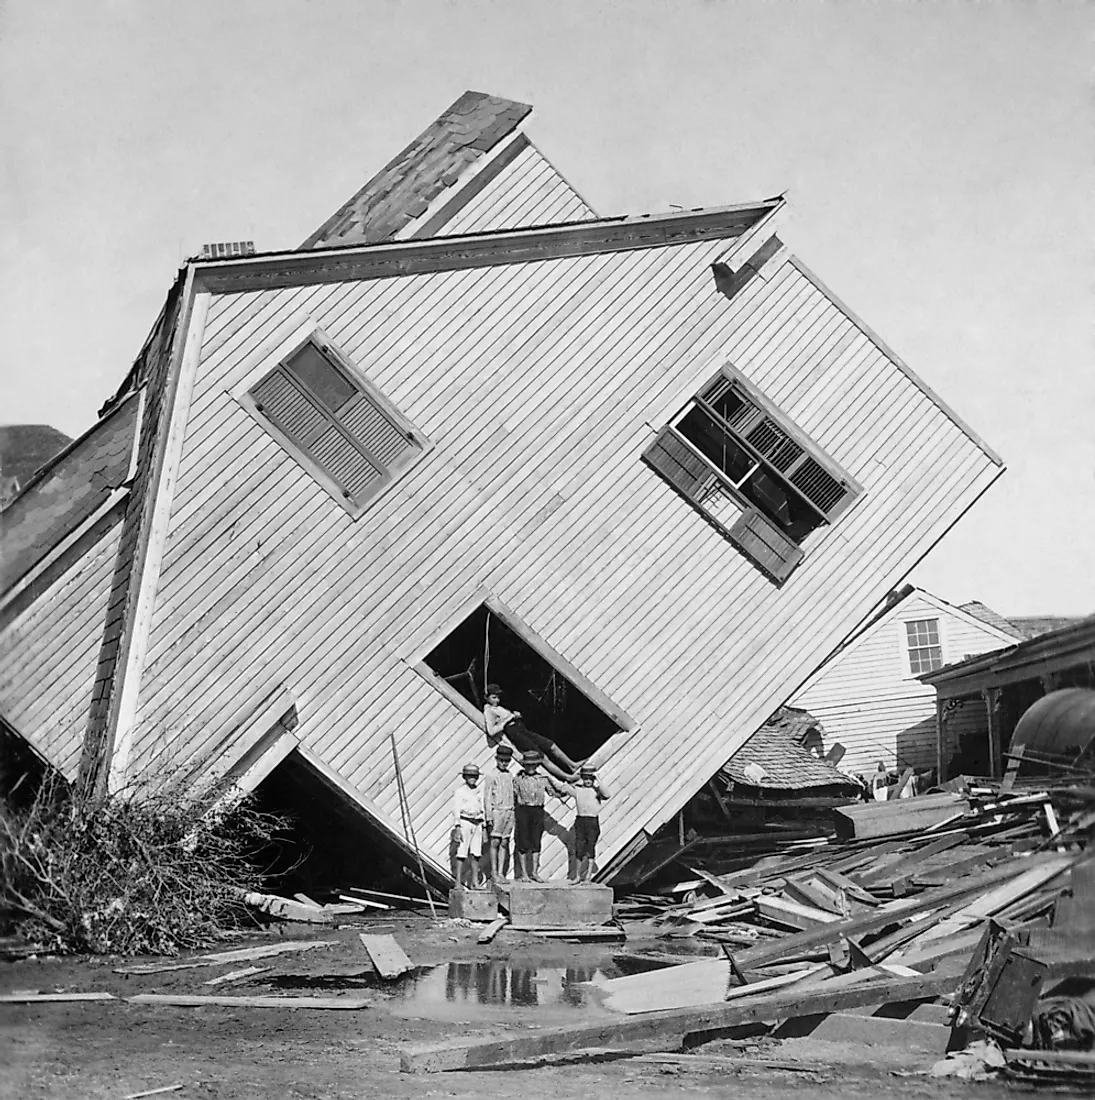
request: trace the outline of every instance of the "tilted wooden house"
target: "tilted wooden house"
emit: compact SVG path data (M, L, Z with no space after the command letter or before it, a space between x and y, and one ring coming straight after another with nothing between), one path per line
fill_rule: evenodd
M912 767L921 772L937 765L936 692L917 677L969 656L992 651L1019 640L1019 632L980 604L970 604L978 613L947 602L922 589L909 587L809 679L793 697L793 705L807 710L820 721L826 733L826 750L837 742L846 750L840 762L841 771L871 775L880 759L888 769Z
M300 768L359 817L405 846L411 827L432 867L447 870L451 792L465 760L490 761L477 704L484 680L503 677L517 706L574 757L592 756L617 793L605 806L600 861L606 875L677 811L876 605L1002 472L1000 460L781 243L782 199L654 216L598 218L524 135L527 106L468 92L297 250L187 263L135 365L98 423L12 504L21 556L4 581L1 710L7 722L56 764L92 783L193 782L227 774L248 788L276 768ZM543 869L561 871L572 808L554 803ZM55 480L80 507L50 504ZM400 802L392 745L399 753L407 806Z

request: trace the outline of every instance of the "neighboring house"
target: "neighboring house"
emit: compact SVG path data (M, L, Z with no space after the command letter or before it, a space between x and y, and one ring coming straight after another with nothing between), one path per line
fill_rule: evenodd
M935 691L916 677L972 655L985 652L1020 639L1019 631L995 625L990 618L1005 622L986 608L983 615L974 615L964 607L952 605L920 588L910 588L879 617L821 667L793 697L792 705L806 709L818 719L826 732L829 749L837 742L846 750L839 764L844 773L871 775L880 759L888 768L925 770L936 765L936 716Z
M23 555L0 600L0 712L49 760L95 789L232 779L245 789L290 768L408 854L412 830L435 877L447 875L451 792L464 762L491 760L478 705L484 680L502 678L513 702L573 756L593 759L615 790L604 810L600 860L605 878L672 817L1001 474L1001 461L780 242L781 198L707 210L599 219L523 134L529 107L468 92L298 250L187 263L140 356L100 422L73 447L89 480L78 510L37 514L31 493L11 534ZM561 872L572 809L551 802L545 871Z
M1006 766L1013 733L1024 713L1045 696L1063 689L1095 689L1095 616L1077 620L1064 627L923 674L922 681L935 695L940 735L937 747L939 773L942 779L962 773L981 776L1001 776Z
M0 508L4 507L34 478L35 474L60 452L71 443L71 439L63 433L47 425L0 425Z

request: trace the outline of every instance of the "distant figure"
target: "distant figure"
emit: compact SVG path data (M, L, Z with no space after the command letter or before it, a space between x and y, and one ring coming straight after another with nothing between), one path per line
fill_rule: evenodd
M886 801L888 797L889 774L883 761L877 761L877 769L870 782L870 788L873 799L877 801Z
M486 834L488 838L487 853L489 857L486 876L493 882L503 882L508 880L510 868L510 848L515 826L515 814L514 775L510 770L513 754L513 748L505 742L497 745L495 767L485 775L483 790L483 799Z
M498 684L488 684L486 691L487 701L483 708L487 737L491 745L497 746L504 735L521 754L536 751L552 759L544 761L544 769L563 782L572 782L577 779L579 764L567 756L551 739L527 729L522 720L521 712L509 710L501 704L502 690Z
M584 763L580 769L579 784L568 786L568 793L574 798L576 806L576 817L574 827L574 856L576 863L576 877L568 880L571 885L591 882L600 830L599 824L600 804L611 796L603 783L598 780L595 767Z
M462 770L462 782L455 792L453 802L453 834L459 833L456 861L456 885L474 889L480 885L479 861L482 853L482 840L484 813L482 792L477 789L480 775L479 768L474 764L466 764Z
M551 776L537 772L543 758L540 752L533 750L522 753L522 770L514 779L515 803L515 846L516 880L523 882L544 882L539 873L539 868L545 812L544 808L546 793L549 787L555 796L561 799L567 796L569 789L559 784Z

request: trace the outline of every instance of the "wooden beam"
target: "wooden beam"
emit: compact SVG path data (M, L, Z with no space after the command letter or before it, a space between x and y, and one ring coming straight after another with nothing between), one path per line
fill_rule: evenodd
M246 1007L269 1008L341 1010L357 1010L373 1006L373 1001L357 997L306 997L199 995L141 994L124 998L131 1004L158 1004L185 1007L201 1007L209 1005L218 1005L228 1007Z
M415 968L413 964L392 935L373 935L359 934L359 938L380 977L386 980L393 980Z
M633 1016L621 1021L604 1021L539 1030L534 1034L509 1035L504 1038L465 1038L443 1043L407 1046L400 1053L401 1072L424 1073L526 1062L547 1056L599 1047L633 1046L654 1041L669 1047L679 1046L686 1036L756 1022L766 1022L875 1004L934 998L954 991L960 978L955 972L908 978L876 978L831 992L824 988L779 990L757 997L743 997L735 1002Z

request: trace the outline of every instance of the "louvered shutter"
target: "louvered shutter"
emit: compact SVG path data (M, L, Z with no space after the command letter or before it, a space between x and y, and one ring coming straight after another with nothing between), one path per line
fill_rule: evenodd
M802 559L804 554L801 548L785 536L761 513L755 509L748 509L729 530L730 541L766 573L777 581L785 580Z
M358 504L384 480L385 470L354 445L332 421L331 415L301 389L283 368L278 368L251 390L256 408L299 448L313 459L339 487L345 496Z
M403 431L389 415L366 393L360 392L338 412L336 418L354 440L362 447L384 468L390 470L411 452L417 451L418 447L409 433Z
M791 424L763 410L751 397L742 385L733 379L721 374L700 395L700 401L710 406L734 432L777 470L831 523L856 499L857 491L853 485L830 472L806 448ZM730 417L717 412L718 403L731 393L741 404Z

